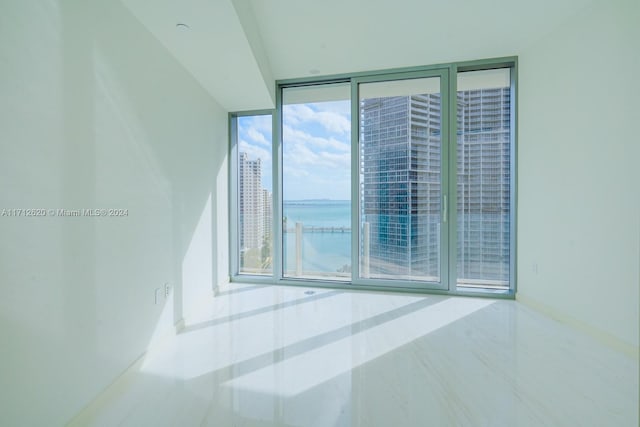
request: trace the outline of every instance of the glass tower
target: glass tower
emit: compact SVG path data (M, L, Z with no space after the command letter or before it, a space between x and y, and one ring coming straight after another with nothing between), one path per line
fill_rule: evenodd
M361 101L361 151L363 183L361 204L363 221L368 228L369 239L370 277L378 277L391 275L409 278L417 276L424 280L435 279L439 276L440 196L441 131L440 94L425 94L423 95L401 96L365 99Z

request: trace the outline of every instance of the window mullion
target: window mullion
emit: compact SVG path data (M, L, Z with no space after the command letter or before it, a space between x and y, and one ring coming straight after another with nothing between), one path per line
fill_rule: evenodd
M361 206L360 205L360 199L359 182L360 178L359 127L360 122L359 115L358 88L358 83L352 79L351 82L351 234L351 264L352 268L351 279L352 283L360 277L360 232L359 219Z
M456 63L449 66L448 78L449 102L448 115L449 119L448 128L449 135L448 142L448 188L447 192L448 196L448 210L449 214L448 229L448 275L447 288L451 291L456 291L457 269L457 232L458 228L457 211L457 72L458 72Z
M283 260L282 256L283 240L283 230L282 211L283 207L282 192L282 89L277 87L276 94L276 109L274 112L272 122L272 155L273 221L273 277L275 281L283 279Z

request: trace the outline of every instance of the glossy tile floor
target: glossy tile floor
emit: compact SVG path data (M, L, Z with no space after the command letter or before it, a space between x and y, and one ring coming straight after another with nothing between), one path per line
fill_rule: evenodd
M456 297L339 291L333 290L231 284L216 297L200 318L174 339L157 348L93 413L89 425L104 426L539 426L638 426L638 362L604 346L581 332L550 319L514 301Z

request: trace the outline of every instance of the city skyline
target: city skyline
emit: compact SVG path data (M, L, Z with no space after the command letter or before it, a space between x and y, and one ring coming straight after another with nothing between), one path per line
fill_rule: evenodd
M283 158L284 179L283 200L350 200L351 136L350 101L335 101L285 105L283 109ZM244 116L238 118L238 151L247 153L250 160L261 159L263 165L262 186L272 192L272 177L270 165L272 161L271 140L271 115L262 116Z
M359 208L361 271L368 277L402 277L436 282L440 280L441 241L441 165L442 141L440 93L428 92L429 83L416 82L415 93L400 88L401 94L387 92L381 93L375 88L366 88L373 96L360 99L359 193L356 197ZM457 254L459 284L470 286L507 286L509 281L510 231L510 87L483 87L476 84L457 93L457 188L456 192ZM344 140L350 136L351 127L346 114L349 101L285 105L283 117L283 201L304 200L350 201L350 147ZM245 150L248 146L255 155L271 156L265 134L270 131L270 124L254 118L248 118L241 125L241 212L241 248L260 247L270 230L266 225L272 216L271 206L270 179L265 180L261 172L271 173L271 162L264 168L262 156L252 161ZM336 178L328 169L342 168L345 174ZM336 184L341 178L345 191L340 196ZM259 224L255 230L244 230L251 223ZM328 193L312 192L318 188L328 188ZM313 185L324 179L332 185ZM243 191L250 191L255 194L249 198ZM350 213L344 222L350 227ZM320 164L309 165L310 159ZM242 172L248 170L254 171L253 175ZM305 192L297 192L296 184ZM252 204L246 204L251 199L257 200Z
M384 278L392 276L417 277L439 282L440 264L441 127L441 102L439 93L421 93L427 86L435 84L424 79L412 88L413 93L402 96L380 96L361 99L360 108L362 120L360 135L360 161L362 165L360 192L361 210L361 224L367 232L365 238L361 239L362 251L369 250L369 259L362 257L363 269L372 277Z

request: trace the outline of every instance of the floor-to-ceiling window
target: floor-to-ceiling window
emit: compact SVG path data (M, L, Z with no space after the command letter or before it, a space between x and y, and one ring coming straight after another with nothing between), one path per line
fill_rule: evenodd
M429 282L441 287L442 237L446 238L446 223L442 221L443 153L442 91L445 90L443 78L437 72L427 77L381 76L383 80L365 81L356 80L358 90L360 177L359 187L360 217L360 279L381 279L399 282Z
M234 231L231 240L237 273L252 275L271 275L273 271L273 219L272 196L272 117L270 112L236 116L231 123L232 134L235 141L233 158L234 164L234 174L232 178L234 207Z
M282 219L283 277L349 281L351 277L351 174L351 107L349 82L296 87L286 87L282 89Z
M510 279L511 201L511 184L512 166L511 162L512 138L511 72L508 68L460 72L457 76L457 171L457 287L496 288L508 288Z
M293 283L331 283L346 286L513 294L515 243L515 58L451 64L385 72L363 73L326 79L279 81L277 108L268 114L232 114L232 236L233 279ZM263 213L259 222L251 215L259 210ZM267 134L273 121L273 144ZM255 202L247 193L263 195Z

